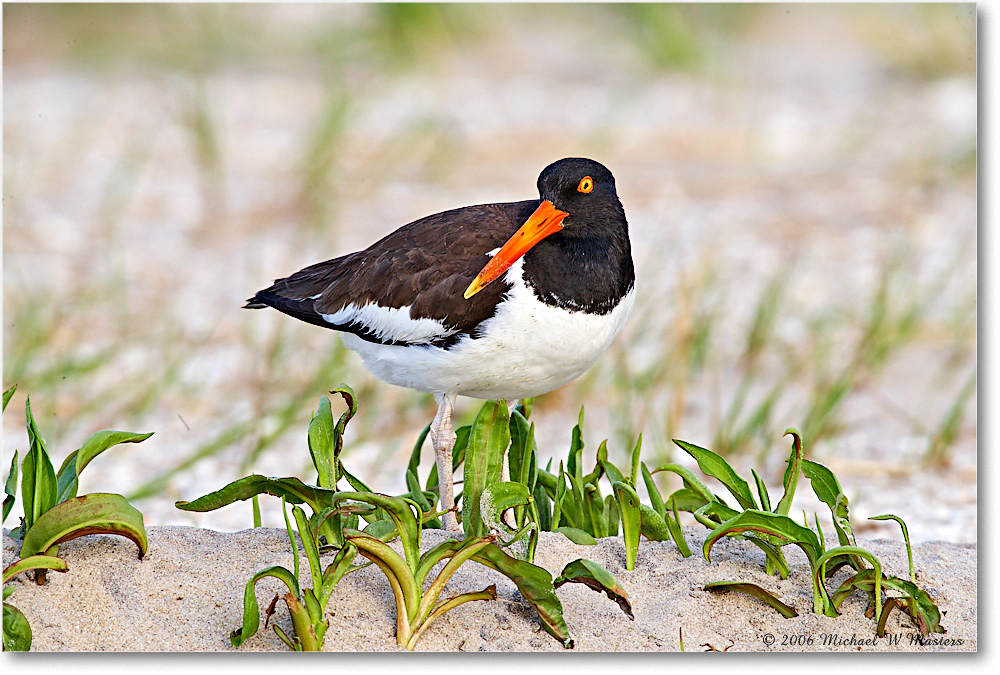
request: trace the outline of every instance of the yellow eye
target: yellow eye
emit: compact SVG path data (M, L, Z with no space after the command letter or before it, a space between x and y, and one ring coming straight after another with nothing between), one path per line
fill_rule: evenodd
M589 176L585 176L579 183L577 188L579 192L584 193L590 193L593 188L593 179Z

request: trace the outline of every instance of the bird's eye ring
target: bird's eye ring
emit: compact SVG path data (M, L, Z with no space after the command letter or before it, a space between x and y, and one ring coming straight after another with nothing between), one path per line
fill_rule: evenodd
M586 176L582 178L578 185L577 190L582 193L590 193L592 190L594 185L593 180L590 176Z

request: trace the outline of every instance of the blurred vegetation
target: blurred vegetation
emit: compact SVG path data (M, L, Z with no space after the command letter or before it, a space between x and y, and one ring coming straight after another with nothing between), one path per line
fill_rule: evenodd
M308 116L305 132L293 140L295 160L288 199L297 243L336 242L340 198L346 190L342 156L350 123L370 90L387 80L493 49L493 58L513 60L518 41L562 29L576 34L580 57L613 60L641 84L662 75L703 76L738 57L732 45L751 36L766 44L768 32L846 16L856 39L887 72L920 82L975 74L975 5L866 5L859 7L752 4L590 4L490 5L383 3L360 5L126 4L4 4L4 61L8 73L23 65L181 78L179 112L197 172L203 230L211 233L226 212L224 126L208 85L221 70L261 73L306 70L322 81L322 104ZM876 387L888 364L919 341L952 345L942 363L928 364L929 394L946 398L945 406L904 414L908 428L927 439L926 460L945 466L975 394L976 301L974 284L943 316L932 312L947 279L976 254L967 250L938 276L927 280L918 252L896 248L885 253L873 285L843 304L809 312L789 304L804 271L792 263L762 282L747 317L733 318L733 288L744 281L726 272L709 249L671 268L669 311L665 317L663 295L641 298L626 335L575 387L538 400L537 408L596 409L596 399L610 407L616 447L630 448L644 429L647 448L665 461L686 417L712 390L713 448L733 456L774 445L769 429L797 424L811 444L843 431L845 400ZM111 261L91 258L71 289L4 291L4 377L65 406L38 409L57 443L81 416L102 414L108 423L135 425L166 397L212 398L189 373L191 356L213 345L211 331L191 333L174 317L162 315L156 325L136 325L127 277ZM354 381L365 407L354 426L355 442L375 442L381 458L397 451L385 438L418 431L434 413L430 398L374 383L354 356L329 336L310 334L308 364L288 322L259 323L254 315L236 341L260 357L240 384L242 407L225 400L204 403L220 421L166 473L137 489L136 496L155 494L201 460L240 445L242 470L304 424L317 392L337 381ZM432 181L463 148L446 117L411 120L402 132L368 150L385 173L370 179L380 188L407 163L419 165ZM101 196L100 232L113 250L123 227L122 216L150 154L150 139L138 137L128 144ZM953 147L944 168L934 152L918 153L896 178L908 187L976 177L976 137ZM164 345L152 367L119 371L115 364L139 340ZM20 178L5 161L5 192ZM791 338L781 330L783 322L805 326ZM256 219L270 228L278 218L266 212ZM915 219L898 218L917 230Z
M31 60L60 61L88 67L145 68L202 72L219 66L280 65L290 59L310 61L311 67L336 68L348 60L367 59L376 67L402 71L516 30L526 23L561 24L585 29L599 27L602 39L620 47L603 53L629 53L655 70L696 69L725 51L726 42L751 33L756 27L783 14L814 14L819 22L827 12L853 19L853 29L890 69L922 79L975 73L975 43L968 40L976 22L975 4L904 4L870 5L845 10L827 6L739 3L637 3L526 5L469 5L457 3L372 3L312 7L245 4L19 3L4 5L4 63L9 64ZM274 29L269 19L277 12L298 17L292 33Z

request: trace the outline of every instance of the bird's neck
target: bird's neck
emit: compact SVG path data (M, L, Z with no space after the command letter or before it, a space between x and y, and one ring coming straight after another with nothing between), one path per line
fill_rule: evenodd
M525 282L539 300L549 305L599 315L610 313L634 285L634 271L626 224L618 231L591 233L586 236L561 236L562 232L543 240L525 255L523 271Z

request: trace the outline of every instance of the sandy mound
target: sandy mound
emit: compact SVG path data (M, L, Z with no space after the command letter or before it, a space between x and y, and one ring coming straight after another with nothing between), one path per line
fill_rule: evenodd
M864 616L865 598L857 593L846 601L840 618L813 615L806 560L793 546L785 549L793 573L784 582L763 572L763 554L747 542L722 541L715 547L711 564L697 554L684 560L672 543L641 541L636 571L626 572L622 539L607 537L594 546L576 546L559 534L543 533L535 562L557 574L567 562L583 556L606 566L628 590L636 620L629 620L611 600L580 585L571 583L558 590L577 651L677 651L681 628L686 651L704 650L706 644L731 651L975 651L977 647L977 546L932 542L915 546L916 582L937 600L946 634L932 635L924 646L915 641L919 634L908 618L895 611L888 624L891 638L874 639L874 622ZM122 538L102 535L81 538L59 547L71 570L65 574L50 573L48 585L40 588L21 575L9 602L20 609L32 625L35 651L232 651L228 633L241 624L243 588L250 575L267 565L293 565L285 531L268 528L228 533L185 527L149 527L149 554L139 562L134 544ZM562 651L560 644L541 630L534 612L508 579L481 565L469 562L451 579L443 597L497 584L498 601L467 603L444 615L422 636L417 651ZM395 604L386 578L371 565L342 579L327 609L330 622L325 648L334 651L395 651ZM756 599L733 593L715 595L701 589L707 582L726 579L752 581L772 591L800 612L797 618L785 619ZM880 557L888 574L906 575L906 551L897 541L858 541ZM241 650L286 650L269 627L246 643ZM258 599L265 608L280 585L271 579L258 583ZM16 558L17 544L4 532L4 564ZM707 531L689 528L686 533L694 551L698 551ZM285 631L292 632L288 613L280 602L275 618ZM446 537L441 531L424 531L424 550Z

